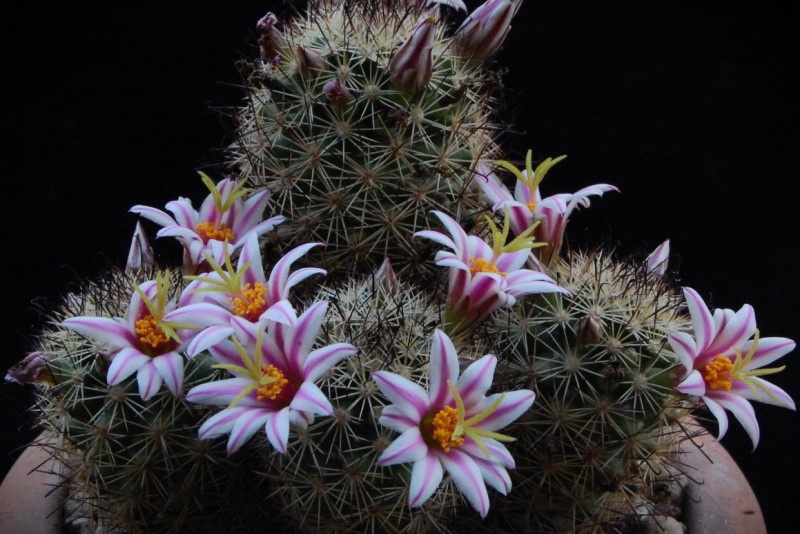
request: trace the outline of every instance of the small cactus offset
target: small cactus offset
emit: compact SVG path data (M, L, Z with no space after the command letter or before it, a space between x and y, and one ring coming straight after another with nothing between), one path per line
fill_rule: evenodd
M752 307L711 310L696 291L671 285L668 241L643 260L621 259L604 250L579 251L565 247L567 222L576 210L617 187L600 183L569 193L542 195L543 179L564 156L535 161L529 150L522 169L501 158L492 115L495 74L485 65L503 42L522 0L488 0L468 15L461 0L312 1L305 15L282 23L271 12L258 21L260 57L250 68L247 104L237 110L239 140L229 153L233 176L216 181L201 172L208 194L198 208L181 196L162 209L136 204L130 210L160 227L156 237L175 237L184 249L180 267L157 266L144 225L137 223L126 267L68 294L28 357L8 372L7 381L37 384L37 411L48 451L63 466L62 482L68 489L66 526L88 532L245 532L271 529L288 532L631 532L661 513L684 480L679 456L698 428L687 420L692 410L706 406L725 435L731 411L757 446L760 435L751 400L795 409L790 395L764 378L784 367L767 367L796 347L791 339L760 336Z
M375 268L388 256L398 270L423 266L430 249L411 239L415 232L425 228L429 211L437 209L467 217L479 208L473 174L478 159L496 157L498 150L493 138L497 126L491 123L492 98L489 89L493 74L447 30L445 14L452 8L426 9L425 2L345 2L318 2L306 15L281 25L271 13L259 21L261 55L249 76L250 94L247 104L237 110L239 142L233 147L233 162L253 190L270 189L272 209L290 219L279 231L290 246L312 241L327 242L326 255L313 257L330 271L346 272L353 264Z

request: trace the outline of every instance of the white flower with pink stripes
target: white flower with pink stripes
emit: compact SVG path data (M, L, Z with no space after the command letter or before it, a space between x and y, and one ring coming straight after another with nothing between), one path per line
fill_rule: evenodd
M427 393L420 385L394 373L381 371L372 374L381 392L393 403L383 409L379 423L400 433L399 437L386 448L378 460L378 464L384 466L413 463L409 494L409 507L419 507L431 497L440 484L445 470L470 504L485 518L489 509L488 484L505 496L511 488L511 481L506 469L516 467L510 452L502 443L515 439L497 432L517 419L531 407L535 397L533 391L521 390L485 396L492 382L497 360L494 355L489 354L472 363L460 376L456 350L449 337L441 331L435 330L430 354L429 385Z
M199 430L200 439L210 439L228 434L227 452L234 453L260 429L264 429L269 440L275 449L284 454L287 450L290 425L304 428L313 421L315 415L332 415L334 408L315 382L340 361L356 353L356 347L345 343L334 344L311 350L327 310L328 302L318 302L288 324L274 323L266 330L260 325L235 316L231 321L235 333L231 341L223 341L210 348L209 352L219 363L216 367L228 370L234 377L196 386L187 393L186 399L191 402L226 407L206 421Z
M64 320L63 325L79 334L107 346L111 360L107 373L108 386L116 386L136 372L140 396L145 402L159 391L163 382L174 396L178 396L182 388L184 373L183 358L181 354L194 334L191 330L180 330L180 334L176 329L187 326L165 321L164 316L178 305L168 299L169 285L169 273L158 274L156 280L146 282L137 287L131 298L125 318L116 318L80 316Z
M690 288L684 288L684 294L693 324L694 337L684 332L671 333L669 340L672 348L683 366L676 389L684 394L700 397L719 423L719 440L723 437L728 427L728 418L724 410L729 410L743 426L756 448L759 441L760 431L750 399L795 410L795 403L785 391L760 377L780 372L785 367L763 368L795 349L795 342L788 338L778 337L761 338L756 327L754 309L749 305L744 305L738 312L728 309L716 309L712 314L703 300L696 291Z

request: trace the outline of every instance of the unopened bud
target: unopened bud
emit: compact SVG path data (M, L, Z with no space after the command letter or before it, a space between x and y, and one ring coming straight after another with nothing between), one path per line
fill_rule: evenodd
M271 61L276 56L280 54L280 50L286 47L287 43L281 32L277 28L278 19L274 13L268 12L257 23L256 28L260 34L259 41L262 57Z
M586 345L590 345L599 343L602 340L606 333L605 327L601 319L595 315L587 315L580 318L577 324L577 328L576 335L581 344Z
M388 64L394 83L400 90L410 93L416 93L427 87L432 75L432 51L435 28L435 18L431 16L426 18L418 25L409 38L395 53Z
M6 382L15 382L20 384L37 383L55 384L44 352L36 351L28 355L19 363L8 370L5 378Z
M153 251L148 239L140 222L137 221L135 231L134 231L128 256L126 264L126 272L137 271L152 267L155 263Z
M391 262L389 258L386 258L374 276L375 280L380 286L389 291L397 291L399 288L399 282Z
M647 258L647 274L654 277L659 277L664 276L668 267L668 263L670 250L670 241L666 240L653 251Z
M456 32L454 36L455 41L462 55L470 59L482 61L494 54L500 47L504 41L511 27L510 23L520 6L523 0L488 0L480 6L465 20Z
M324 84L323 89L323 93L329 100L332 104L339 106L343 106L350 102L351 98L350 92L345 85L344 86L336 76Z
M297 66L298 70L304 78L311 78L317 74L324 66L324 60L319 54L302 46L297 46Z

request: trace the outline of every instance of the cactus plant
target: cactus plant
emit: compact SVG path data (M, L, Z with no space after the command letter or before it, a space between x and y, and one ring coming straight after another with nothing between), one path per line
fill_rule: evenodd
M480 208L472 173L478 159L496 157L499 151L493 137L496 127L491 121L492 98L490 89L494 75L460 48L456 38L447 35L444 19L424 9L425 2L317 2L304 18L294 19L279 30L274 15L264 16L259 25L262 58L253 63L248 79L250 94L246 104L237 110L238 140L232 151L232 162L254 190L270 189L272 210L290 219L280 230L290 246L315 241L328 243L325 255L311 256L327 270L344 272L354 264L375 268L388 256L400 272L409 266L423 266L430 247L414 241L411 234L426 227L427 214L434 208L467 217ZM404 56L423 62L427 54L429 77L402 82L409 72L417 73L426 66L409 65Z

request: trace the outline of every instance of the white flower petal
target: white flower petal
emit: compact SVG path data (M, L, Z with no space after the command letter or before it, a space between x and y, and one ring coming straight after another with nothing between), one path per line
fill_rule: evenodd
M428 447L421 435L419 428L415 426L410 428L404 432L385 449L377 461L378 465L383 466L387 466L411 462L416 462L424 458L428 452Z
M427 451L424 457L414 463L410 480L409 495L409 505L411 508L420 506L428 500L438 488L443 478L443 467L437 457L432 452Z

